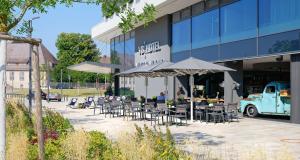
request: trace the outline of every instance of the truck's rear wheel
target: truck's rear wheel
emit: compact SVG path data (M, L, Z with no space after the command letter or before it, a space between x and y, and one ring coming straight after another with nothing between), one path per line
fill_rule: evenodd
M247 112L246 112L248 117L252 117L252 118L257 116L258 114L257 108L253 105L249 105L247 108Z

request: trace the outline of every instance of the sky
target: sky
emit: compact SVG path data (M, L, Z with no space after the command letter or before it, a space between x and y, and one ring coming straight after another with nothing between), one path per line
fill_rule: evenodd
M91 34L91 28L98 23L102 21L101 6L82 4L74 4L73 7L67 7L60 5L55 8L50 8L46 14L33 15L30 13L25 16L24 20L32 19L31 18L36 16L40 16L40 18L33 21L33 29L34 27L33 36L35 38L41 38L44 44L50 51L56 57L57 49L55 43L58 35L63 32L69 33L71 32L80 33ZM109 46L99 42L100 41L95 41L98 47L102 53L107 54L109 49L108 48Z

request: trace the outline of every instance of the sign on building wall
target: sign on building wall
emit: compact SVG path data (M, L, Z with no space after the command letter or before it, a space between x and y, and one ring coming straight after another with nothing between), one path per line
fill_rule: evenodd
M138 46L138 52L140 55L141 56L142 56L146 54L150 54L161 50L159 41L154 41L156 42L152 42L147 44L146 43L145 41L144 44L140 46Z

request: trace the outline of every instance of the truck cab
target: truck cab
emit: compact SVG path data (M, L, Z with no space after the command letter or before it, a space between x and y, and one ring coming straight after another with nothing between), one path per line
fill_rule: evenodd
M262 93L255 94L251 94L246 98L240 101L240 108L243 113L250 117L254 117L258 115L259 114L280 115L284 115L289 116L290 114L290 110L291 106L290 103L289 84L284 82L269 82L265 87Z

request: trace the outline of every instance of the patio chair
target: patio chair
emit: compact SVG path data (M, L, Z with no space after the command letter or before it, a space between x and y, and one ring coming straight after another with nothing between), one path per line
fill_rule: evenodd
M128 121L128 117L130 117L132 113L131 110L131 105L132 107L131 101L127 100L129 101L124 101L123 104L123 119L125 120L126 116Z
M88 97L85 102L84 102L82 107L84 108L88 108L92 106L93 102L95 107L96 106L94 101L94 97Z
M222 104L215 104L214 106L207 110L206 116L206 120L207 124L210 120L210 118L212 118L214 123L221 122L221 119L223 123L225 122L224 109L224 105Z
M175 114L173 115L175 123L176 123L176 119L179 119L180 121L181 126L183 124L182 121L184 118L186 122L186 126L187 124L187 117L188 119L187 115L187 111L188 105L186 104L181 104L176 106ZM178 126L178 123L177 124Z
M130 111L132 118L133 120L134 118L136 121L137 118L138 113L140 116L140 118L142 118L143 110L140 103L138 102L131 102Z
M239 121L238 112L238 103L228 103L225 110L226 120L228 120L228 122L232 122L234 118L235 119L238 121Z
M164 117L166 117L167 123L169 122L169 118L170 112L166 104L164 103L157 103L157 107L156 110L158 111L156 116L158 117L158 123L159 125L160 118L161 116L162 124L164 124Z
M120 112L122 109L122 102L118 100L112 100L110 103L110 112L114 118L115 115L117 115L117 118L119 116Z
M206 105L197 105L195 111L195 115L196 121L199 116L199 121L202 122L203 118L204 116L205 118L206 113L206 109L210 106Z
M100 112L99 110L99 114L103 113L104 111L104 107L105 103L104 105L105 99L103 97L99 97L97 100L96 106L94 108L94 116L96 111L97 108L99 108Z
M66 107L74 108L72 109L76 108L76 104L78 100L77 98L72 98L68 104L67 103Z
M150 114L150 118L151 124L152 126L152 122L154 119L156 125L157 116L154 115L157 115L157 111L154 107L154 102L150 102L145 104L143 110L144 108L143 113L143 119L146 120L147 118L147 114Z
M105 100L104 103L104 114L106 119L106 115L108 114L111 114L111 105L109 101L107 100Z

